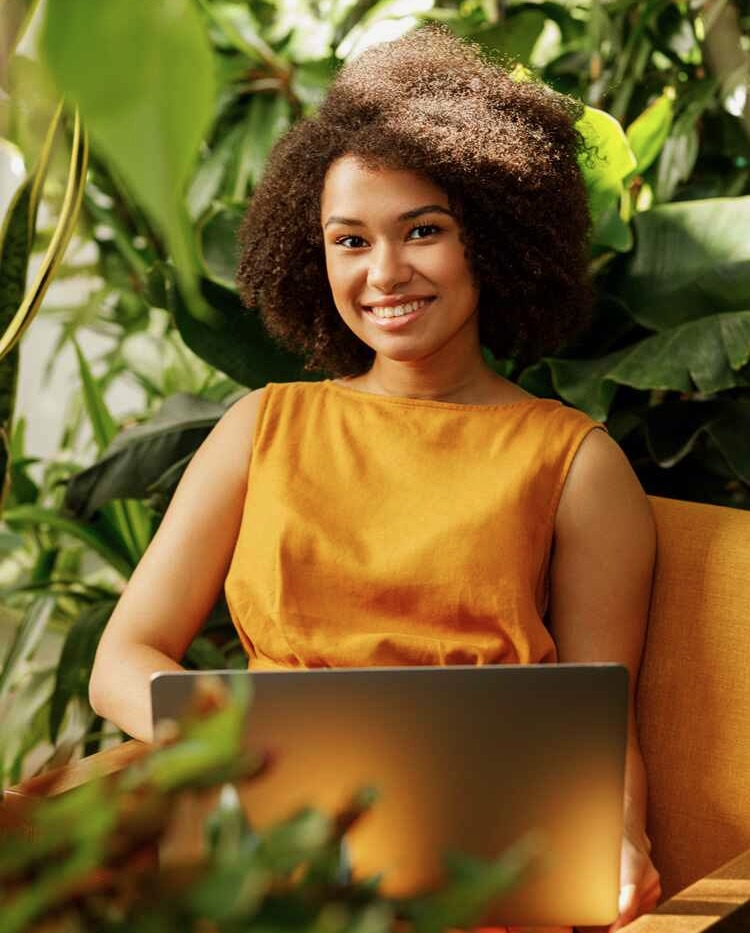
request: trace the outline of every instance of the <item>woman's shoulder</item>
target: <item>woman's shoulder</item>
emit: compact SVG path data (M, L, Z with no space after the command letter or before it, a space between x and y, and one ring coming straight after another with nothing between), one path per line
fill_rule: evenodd
M637 526L649 533L653 523L648 499L627 457L617 442L605 430L592 430L586 434L576 452L565 482L557 514L557 530L567 528L584 528L588 522L594 528Z
M217 422L196 455L198 462L202 461L205 468L220 470L222 474L231 473L244 481L250 461L256 426L266 394L266 385L247 393L232 403Z

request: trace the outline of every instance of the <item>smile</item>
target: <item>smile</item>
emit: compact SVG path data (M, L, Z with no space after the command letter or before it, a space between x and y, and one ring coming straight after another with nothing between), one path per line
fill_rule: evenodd
M365 306L365 311L378 326L393 329L406 324L420 316L424 310L435 298L429 298L400 305L377 309Z

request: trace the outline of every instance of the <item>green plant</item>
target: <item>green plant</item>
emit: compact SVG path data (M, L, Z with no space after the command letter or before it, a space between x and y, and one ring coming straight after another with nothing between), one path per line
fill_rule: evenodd
M248 699L238 687L230 699L217 681L205 680L191 714L178 729L165 730L156 747L144 747L143 756L126 771L28 806L15 831L0 837L0 932L53 931L76 933L132 930L171 931L175 929L232 933L267 930L379 933L398 929L414 933L430 933L478 922L488 901L515 887L538 851L533 836L526 837L491 864L463 858L451 871L444 888L417 898L393 901L378 892L379 877L354 880L348 868L342 840L353 823L365 818L377 795L369 788L360 789L339 813L329 815L307 808L260 832L250 829L235 786L252 779L265 767L263 757L248 747L244 722ZM153 852L182 793L189 791L205 796L220 786L219 802L205 823L206 853L199 861L156 869Z

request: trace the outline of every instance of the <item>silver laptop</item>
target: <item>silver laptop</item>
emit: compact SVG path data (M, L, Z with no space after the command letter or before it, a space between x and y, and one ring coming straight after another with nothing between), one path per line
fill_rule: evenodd
M254 694L247 725L253 745L274 750L273 764L266 774L249 783L241 798L252 825L260 829L309 804L330 813L339 809L358 788L375 785L380 795L370 811L350 831L346 840L355 877L382 874L381 891L387 896L410 896L434 888L446 877L442 854L455 853L492 860L531 830L543 841L542 855L514 891L493 903L484 923L597 925L610 923L617 917L627 723L627 669L620 664L585 664L429 667L218 672L222 678L250 677ZM153 721L178 717L187 706L199 672L153 674L151 688Z

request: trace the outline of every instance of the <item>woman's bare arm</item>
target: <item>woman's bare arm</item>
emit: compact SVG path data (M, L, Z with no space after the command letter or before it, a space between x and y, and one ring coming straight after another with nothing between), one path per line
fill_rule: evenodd
M629 670L629 721L625 784L625 835L621 876L623 886L635 883L633 910L621 910L621 922L653 907L660 894L658 876L648 856L650 845L646 833L646 776L638 739L634 710L635 691L644 643L655 556L655 527L648 500L620 447L605 433L595 429L583 441L570 470L558 508L550 576L550 625L561 662L586 662L609 661L623 663Z
M90 703L98 714L110 720L135 738L151 741L152 735L149 682L152 672L182 669L178 663L215 603L223 586L240 526L256 420L263 389L258 389L243 397L225 413L193 457L178 486L156 534L131 577L105 629L97 651L89 687Z

